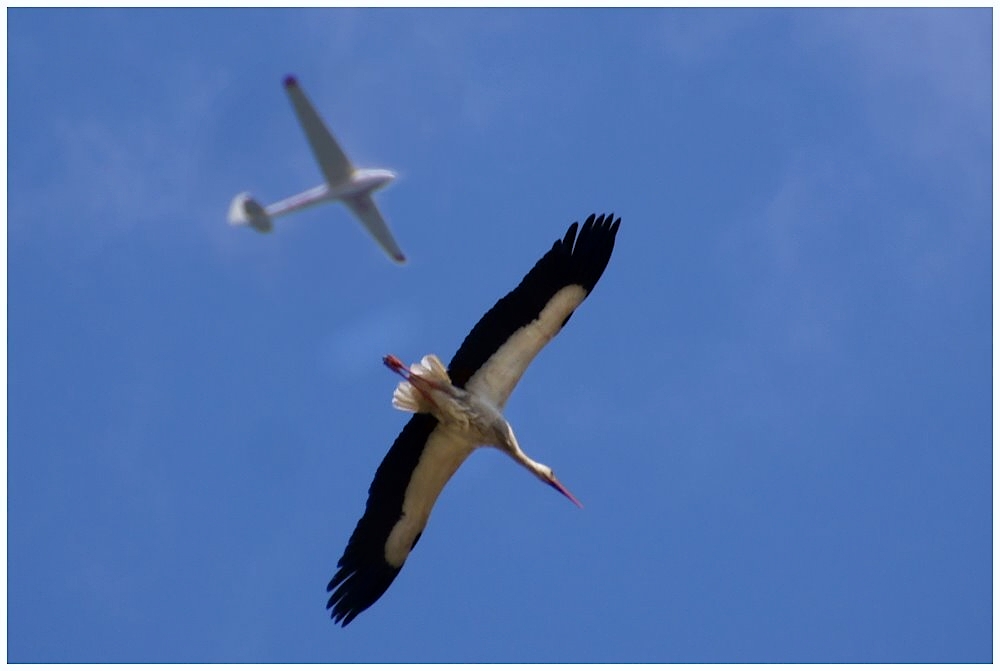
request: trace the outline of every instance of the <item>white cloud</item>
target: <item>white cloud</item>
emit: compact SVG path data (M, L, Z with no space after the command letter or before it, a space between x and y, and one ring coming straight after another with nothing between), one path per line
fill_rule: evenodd
M759 12L743 10L703 9L688 8L663 11L658 20L659 34L657 41L662 49L674 60L680 64L688 67L701 65L714 60L725 53L729 42L737 35L753 28L758 22Z
M894 150L931 166L945 160L949 170L967 168L965 158L969 151L990 140L992 110L992 36L989 10L961 10L909 9L905 10L847 10L803 13L799 24L801 45L814 49L835 48L848 67L847 75L858 84L870 123Z
M346 381L355 380L371 372L382 356L406 346L413 341L418 315L415 310L407 306L391 305L375 309L338 328L335 332L327 336L322 355L324 367L338 377Z
M31 129L11 129L15 132L29 131L31 140L18 149L19 165L12 166L9 207L10 235L15 240L20 236L68 236L78 254L86 255L101 247L108 239L146 227L150 230L164 228L163 234L176 235L184 222L197 221L208 203L204 186L209 142L219 115L218 102L226 80L225 74L181 65L169 73L161 73L166 96L138 103L146 111L137 115L131 110L99 116L86 113L75 114L72 105L52 110L51 114L37 119ZM58 156L59 160L45 163L44 172L36 166L43 163L41 156ZM220 201L217 205L222 222L226 204ZM164 98L170 102L166 110L160 103ZM167 229L163 222L178 224ZM28 156L26 146L36 154Z

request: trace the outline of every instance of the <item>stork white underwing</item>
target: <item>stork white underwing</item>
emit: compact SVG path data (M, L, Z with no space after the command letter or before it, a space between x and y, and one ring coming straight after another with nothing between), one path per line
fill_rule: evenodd
M576 222L531 269L516 288L498 301L473 327L446 368L432 354L407 369L395 356L387 356L384 363L404 378L394 393L394 406L413 413L375 473L364 512L350 538L327 590L330 594L327 605L332 619L344 627L381 597L399 573L407 557L421 537L435 501L448 480L477 446L493 446L502 450L544 482L579 504L554 476L552 469L525 456L502 412L509 395L534 357L560 330L600 279L611 257L620 220L611 215L590 215L580 228Z

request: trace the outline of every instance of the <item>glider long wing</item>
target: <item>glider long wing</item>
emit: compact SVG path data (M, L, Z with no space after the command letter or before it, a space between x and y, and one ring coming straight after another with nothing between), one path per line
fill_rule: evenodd
M344 201L379 244L397 263L405 263L405 256L396 242L369 192L363 194L347 197Z
M331 187L339 186L349 179L354 169L349 160L314 108L294 77L290 76L285 79L285 88L315 157L326 180Z

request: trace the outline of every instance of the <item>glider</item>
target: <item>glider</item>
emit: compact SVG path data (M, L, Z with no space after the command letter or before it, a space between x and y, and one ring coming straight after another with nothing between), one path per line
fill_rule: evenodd
M228 218L231 225L238 226L248 225L262 234L273 230L273 218L326 202L340 200L350 209L388 255L398 263L404 263L406 259L395 240L372 197L374 191L385 186L397 176L388 169L358 169L353 166L300 87L295 77L290 75L285 78L284 86L325 179L323 184L265 207L261 206L247 191L235 196L230 206Z

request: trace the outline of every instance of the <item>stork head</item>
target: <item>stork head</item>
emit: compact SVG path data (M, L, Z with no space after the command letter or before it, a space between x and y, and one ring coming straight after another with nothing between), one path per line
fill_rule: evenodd
M541 480L561 493L577 506L582 509L582 505L573 495L555 476L553 470L549 467L539 463L536 471L535 469L536 474Z
M501 438L496 445L506 452L516 461L532 472L543 482L554 488L566 497L573 503L582 509L582 505L555 476L552 468L531 459L521 449L511 427L505 419L500 417L494 429Z

